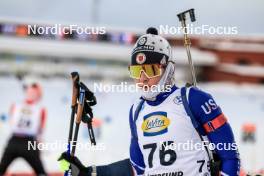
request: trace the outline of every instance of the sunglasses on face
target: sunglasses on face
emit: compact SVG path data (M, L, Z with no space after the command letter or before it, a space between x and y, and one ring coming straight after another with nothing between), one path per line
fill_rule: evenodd
M141 74L143 71L148 78L153 78L161 75L162 73L162 67L164 67L160 64L145 64L143 65L130 65L128 68L130 73L130 77L136 79L140 79Z

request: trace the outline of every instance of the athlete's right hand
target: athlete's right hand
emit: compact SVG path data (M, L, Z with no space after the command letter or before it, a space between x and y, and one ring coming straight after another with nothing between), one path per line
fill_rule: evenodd
M60 169L64 172L68 171L70 169L73 176L79 176L88 175L92 172L90 167L85 167L77 157L73 156L69 156L67 152L63 152L59 158L58 161L59 161Z

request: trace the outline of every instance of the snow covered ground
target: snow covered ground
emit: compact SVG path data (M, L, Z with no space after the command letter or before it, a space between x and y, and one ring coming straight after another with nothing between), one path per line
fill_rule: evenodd
M237 85L229 83L209 83L198 85L203 89L214 95L217 103L221 106L231 125L234 131L236 139L238 143L242 161L242 165L245 170L256 170L264 168L264 148L264 86L242 85ZM126 158L128 157L128 153L130 134L128 120L128 114L130 106L138 96L137 94L113 92L115 93L97 92L96 95L98 103L94 108L95 117L102 120L101 136L97 141L103 150L94 151L92 150L77 150L76 155L80 157L81 161L87 165L96 164L104 164ZM71 84L70 80L56 79L50 79L48 80L40 80L43 87L44 93L43 103L48 110L48 117L46 129L42 139L43 143L60 142L66 142L69 128L71 89ZM0 115L6 115L11 104L23 99L23 93L21 87L21 83L12 78L0 78ZM247 122L255 123L257 127L257 141L255 145L249 144L243 144L241 141L241 125ZM49 172L60 171L56 160L61 152L66 149L62 147L58 150L43 150L42 157L44 161L45 167ZM10 134L9 126L7 122L0 121L0 153L1 155ZM13 162L8 171L17 172L25 172L30 171L29 166L20 159ZM79 135L80 142L89 142L85 126L82 126ZM92 90L92 83L88 81L83 81L88 84Z

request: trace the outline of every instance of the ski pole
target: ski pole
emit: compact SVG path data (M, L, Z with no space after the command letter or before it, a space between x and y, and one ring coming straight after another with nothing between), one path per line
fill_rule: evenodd
M87 127L90 140L92 145L96 145L96 140L94 134L92 123L93 116L91 116L87 114L86 113L83 117L82 121L87 124Z
M76 148L78 136L79 129L80 123L82 119L84 107L85 99L85 89L83 89L80 85L79 97L77 113L76 119L75 124L76 122L75 129L73 143L71 152L71 156L74 156Z
M92 145L96 145L96 142L93 129L92 122L93 118L93 114L91 106L93 106L97 104L96 98L93 93L93 92L90 91L86 85L81 82L80 83L80 87L81 87L85 90L86 94L85 93L86 99L84 110L84 116L82 117L82 121L87 124L88 132L90 139Z
M73 72L71 73L72 81L72 96L71 111L70 126L68 138L67 153L69 155L70 155L71 145L72 138L73 132L74 119L76 112L77 100L78 92L78 88L79 76L78 72ZM67 170L64 174L64 176L68 176L68 172Z
M185 46L188 58L189 65L190 67L192 80L193 86L197 86L196 76L193 62L190 50L191 42L191 41L187 34L188 33L186 25L186 14L189 13L191 21L192 22L196 21L194 11L194 9L193 8L178 14L179 21L180 21L183 28L184 34L184 46Z

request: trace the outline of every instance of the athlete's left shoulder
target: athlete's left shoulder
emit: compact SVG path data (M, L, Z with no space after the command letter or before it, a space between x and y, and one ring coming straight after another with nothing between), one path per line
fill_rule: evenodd
M201 98L212 98L212 96L209 92L205 92L207 91L200 89L202 88L194 87L190 87L188 88L189 90L189 96L191 93L191 96L195 96Z
M222 111L220 107L216 102L212 95L211 94L196 87L190 87L188 93L188 98L190 106L191 109L195 116L196 116L202 120L200 121L206 121L212 119L221 114L222 114Z

